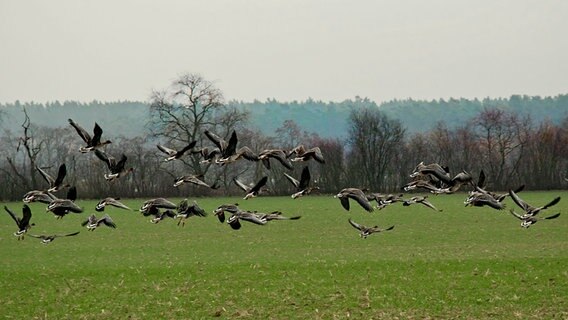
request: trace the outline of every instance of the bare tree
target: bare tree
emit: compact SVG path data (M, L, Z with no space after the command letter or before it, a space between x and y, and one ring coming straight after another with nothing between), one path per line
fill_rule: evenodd
M349 160L348 162L351 184L355 183L376 190L382 190L388 170L391 161L396 153L396 149L402 145L405 133L405 130L399 121L390 119L377 108L367 108L353 110L350 115L350 126L348 142L351 149L348 156Z

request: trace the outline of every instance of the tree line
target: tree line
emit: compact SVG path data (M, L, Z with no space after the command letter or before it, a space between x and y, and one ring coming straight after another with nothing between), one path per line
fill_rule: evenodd
M146 117L126 119L128 125L143 128L143 134L126 136L119 129L109 130L106 122L100 121L104 137L113 141L105 147L105 152L118 158L124 153L128 158L128 165L135 168L132 174L113 183L105 181L106 166L91 153L85 154L77 152L82 141L67 121L67 117L73 118L85 111L69 109L66 117L55 120L48 126L37 120L33 121L26 106L21 106L17 129L5 130L0 140L0 180L7 188L0 189L0 200L19 200L27 191L47 188L36 168L41 167L55 175L59 165L64 162L67 167L67 183L76 186L80 198L99 198L108 196L130 198L237 195L241 192L232 182L233 177L251 183L268 174L270 193L274 195L292 194L293 188L283 175L284 171L298 178L304 165L308 165L320 192L330 194L350 186L367 188L375 192L396 192L411 179L407 176L419 162L435 162L448 166L454 175L464 169L476 176L483 168L491 189L504 190L524 184L530 189L553 189L565 186L568 173L568 115L556 122L546 118L536 121L530 114L516 112L508 108L485 107L459 125L440 121L430 130L417 132L410 130L398 119L392 117L382 108L367 101L357 108L350 108L346 118L347 128L344 138L323 136L318 132L291 119L282 118L271 135L250 123L255 111L224 102L222 92L200 75L186 74L178 78L167 88L152 93ZM234 130L238 133L239 146L247 146L256 151L274 148L291 149L300 144L320 147L326 160L324 165L317 163L296 163L292 173L280 166L273 166L269 172L260 162L240 161L223 166L201 163L200 154L188 155L177 161L164 162L164 156L156 148L157 143L179 148L195 140L198 147L213 145L202 133L207 129L225 138ZM221 188L214 190L189 185L173 188L175 177L190 173L203 175L206 182L219 183ZM99 115L95 111L79 124L90 131Z

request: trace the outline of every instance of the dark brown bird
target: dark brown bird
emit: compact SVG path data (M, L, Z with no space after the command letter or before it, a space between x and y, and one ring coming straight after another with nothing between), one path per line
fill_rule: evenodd
M122 177L133 171L133 168L125 168L127 157L125 154L122 154L121 159L117 162L115 158L98 149L95 149L95 154L101 161L105 162L110 172L110 174L105 173L104 176L107 181L111 181L118 178Z
M334 197L339 199L341 203L345 210L350 211L349 199L353 199L367 211L373 213L374 209L364 193L361 189L355 188L344 188L336 195Z
M195 147L196 143L196 141L192 141L186 146L180 150L179 151L174 149L169 148L159 144L157 146L158 149L164 153L168 155L168 157L163 160L167 162L169 161L181 158L187 151Z
M48 182L49 186L49 187L46 192L54 192L58 191L63 188L70 187L70 185L68 184L63 184L63 179L65 178L66 174L66 166L64 163L59 166L58 174L56 178L54 178L37 165L36 168L40 173L44 179Z
M353 220L349 218L348 221L354 228L360 231L360 237L364 239L365 239L370 235L374 233L377 233L385 231L389 231L394 229L394 225L385 229L380 228L379 226L367 227L363 225L357 223L353 221Z
M236 131L233 130L230 138L228 142L221 138L217 135L208 130L204 131L205 136L208 138L216 145L220 152L219 158L216 159L216 163L221 164L225 162L230 157L235 154L238 141Z
M233 214L239 211L238 203L234 203L236 204L225 204L221 205L218 207L213 211L214 215L218 218L221 223L225 222L225 211Z
M14 234L18 240L23 240L27 231L36 224L30 222L32 215L31 210L28 205L23 205L22 212L22 218L17 217L7 206L4 206L5 211L10 215L17 225L18 229Z
M537 215L539 212L548 208L555 205L559 202L561 198L557 197L547 204L543 206L539 207L535 207L529 204L520 198L513 190L509 190L509 193L512 199L519 207L523 209L525 213L522 217L525 218L531 217Z
M292 162L303 161L307 161L313 159L318 162L324 164L325 160L321 151L320 147L313 147L307 150L303 145L299 145L293 149L288 153L287 157L290 157L295 154L295 157L291 159Z
M560 215L560 213L557 213L550 216L544 217L537 217L533 215L529 215L523 214L525 215L520 215L515 212L511 208L510 212L513 216L521 220L521 227L526 228L527 228L541 220L548 220L558 218Z
M285 151L280 149L267 149L259 153L258 157L262 162L265 167L270 170L271 168L271 164L270 159L274 159L281 163L283 166L289 170L293 169L292 163L287 159Z
M267 176L263 176L254 186L250 187L246 185L240 181L235 177L236 178L233 178L234 183L246 193L244 198L242 199L247 200L250 198L256 197L260 195L263 187L266 185L268 178Z
M198 206L197 202L193 201L193 205L189 205L188 199L183 199L178 206L178 213L174 218L179 219L178 224L179 227L180 223L184 226L187 219L193 216L206 217L207 213L203 209Z
M120 202L120 198L116 198L108 197L99 201L95 208L96 211L100 212L104 211L105 207L108 205L127 210L132 210L127 206Z
M84 210L76 204L75 201L77 198L77 192L76 187L72 186L68 191L65 199L56 198L51 201L48 205L46 210L50 211L54 214L57 219L62 219L63 217L71 212L76 213L80 213Z
M44 244L48 244L55 240L56 238L61 237L65 237L74 236L80 233L79 231L76 232L68 234L60 235L54 234L56 235L34 235L30 234L29 236L41 239L41 243Z
M80 147L79 151L83 153L88 153L86 152L92 151L112 142L109 140L101 141L101 138L103 131L99 125L95 121L95 125L93 131L93 136L91 137L89 133L71 119L68 119L69 123L74 127L79 135L86 144L86 146Z
M297 191L290 196L294 199L305 195L309 195L313 190L319 190L319 187L311 187L310 185L311 177L310 172L308 166L305 166L302 171L301 176L299 181L293 177L286 173L283 173L286 178L293 184Z

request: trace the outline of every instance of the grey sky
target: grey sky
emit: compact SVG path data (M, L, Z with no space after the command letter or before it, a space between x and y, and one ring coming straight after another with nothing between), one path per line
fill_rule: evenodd
M178 1L60 0L54 1L0 0L0 102L72 100L147 100L152 90L165 88L179 75L186 72L199 73L219 86L227 100L235 99L247 101L275 98L282 101L303 100L309 97L326 101L341 101L359 95L380 102L398 98L432 99L455 97L507 97L512 94L549 96L568 92L568 1L535 0L477 1L440 0L436 1L344 1L322 0Z

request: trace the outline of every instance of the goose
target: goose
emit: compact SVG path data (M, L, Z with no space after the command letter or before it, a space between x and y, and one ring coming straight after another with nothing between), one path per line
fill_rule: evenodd
M413 190L420 188L426 189L427 190L433 193L441 193L441 189L435 186L428 181L424 180L415 180L403 186L402 189L407 192Z
M318 162L324 164L325 160L321 151L320 147L313 147L307 150L303 145L299 145L293 149L289 152L287 156L288 158L295 154L295 157L291 159L292 162L303 161L307 161L313 159Z
M437 194L443 193L446 194L450 194L454 193L460 189L463 184L470 183L472 182L472 178L471 174L470 174L464 170L458 174L447 183L448 186L445 188L440 188L439 190L430 192Z
M210 149L207 147L202 147L202 148L195 150L192 151L192 154L198 154L204 159L199 162L203 164L206 163L217 162L218 158L221 154L221 151L217 148Z
M206 187L212 189L219 189L219 185L215 182L213 185L209 185L200 179L204 177L204 174L194 175L189 174L191 175L186 175L176 178L175 182L173 186L175 187L179 187L181 185L185 183L191 183L200 186Z
M55 239L59 237L63 237L74 236L80 233L79 231L73 233L60 235L54 234L56 235L35 235L31 234L28 236L41 239L41 243L44 244L48 244L55 240Z
M256 197L261 194L262 189L265 185L267 183L268 177L264 176L252 187L247 186L236 178L237 177L233 178L234 183L246 193L244 198L242 199L247 200L250 198Z
M89 231L93 231L102 224L112 228L116 228L116 225L108 214L105 214L102 218L98 219L95 214L92 214L81 225L86 226Z
M259 161L259 156L252 151L249 147L245 146L244 146L236 150L234 154L229 156L228 157L223 159L219 159L217 162L224 165L225 164L231 163L236 161L240 159L245 159L249 161Z
M289 217L283 216L281 211L273 211L269 213L257 213L257 216L262 220L270 221L275 220L297 220L301 218L301 216L297 216Z
M402 196L403 198L403 194L386 194L376 193L373 193L366 195L367 200L369 201L373 201L373 200L377 202L377 204L376 208L380 210L384 208L388 205L398 202L402 202L403 201Z
M349 211L350 209L349 198L353 199L367 211L373 213L374 209L367 198L362 189L354 188L344 188L336 195L334 197L339 199L341 203L345 210Z
M4 206L5 211L10 215L17 225L18 229L14 234L18 240L23 240L26 233L31 227L35 225L34 223L29 224L32 216L31 210L28 205L23 205L22 212L22 218L17 217L7 206Z
M203 132L206 136L208 138L216 145L220 152L219 159L216 160L216 163L220 164L226 161L231 156L235 154L238 141L237 135L235 130L233 130L230 138L228 143L217 135L208 130Z
M79 213L83 212L83 208L79 207L75 202L77 195L76 187L71 187L67 193L66 199L61 199L57 198L51 201L47 206L46 211L50 211L54 214L57 219L62 219L66 215L71 212L75 213Z
M149 215L148 214L153 207L157 208L170 209L177 209L178 205L164 198L159 197L161 198L156 198L145 201L141 207L139 211L145 215Z
M309 195L313 190L319 190L319 187L311 187L309 186L311 178L310 172L308 166L305 166L301 174L300 181L296 180L295 178L284 172L284 176L293 184L297 191L290 196L294 199L305 195Z
M227 221L227 222L231 227L233 229L237 230L241 228L240 220L242 220L250 222L259 225L265 225L267 222L267 220L256 213L254 212L247 211L243 211L239 210L231 215L231 216Z
M241 210L238 207L238 203L234 203L236 204L225 204L221 205L214 210L213 211L214 215L218 218L221 223L225 222L225 211L229 212L230 213L235 213Z
M23 197L23 203L39 202L47 204L56 199L54 195L49 192L42 190L34 190L27 192Z
M293 168L292 163L287 159L285 151L280 149L267 149L259 153L258 157L262 162L265 167L270 170L271 168L270 160L271 158L276 160L281 163L284 167L290 170L294 169Z
M509 197L509 193L498 194L498 193L491 192L486 190L485 182L486 178L483 170L481 170L479 176L478 181L476 185L474 185L474 190L470 191L470 198L473 197L477 197L478 194L484 194L488 195L494 199L498 202L502 202L508 195ZM513 191L516 193L518 193L525 189L525 185L522 185Z
M103 131L99 125L95 121L92 138L89 133L71 119L68 119L69 123L73 126L79 135L87 145L80 147L79 151L83 153L87 153L101 147L112 142L109 140L101 141L101 138Z
M105 210L105 206L109 205L112 206L123 209L128 210L132 210L132 209L122 203L118 201L121 198L116 198L108 197L99 201L95 208L96 212L101 212Z
M176 217L176 213L173 211L169 209L162 212L160 212L158 208L154 207L152 207L155 211L154 218L153 218L149 221L155 224L156 224L165 219L166 218L171 218L175 219Z
M436 211L440 211L438 212L444 211L439 209L438 209L428 201L426 200L428 196L414 196L409 199L404 201L403 204L403 206L409 206L412 204L419 203L424 205Z
M539 207L536 207L532 206L520 198L513 190L509 190L509 195L510 193L511 198L519 207L523 209L525 213L524 213L522 217L525 218L531 217L536 215L541 211L546 209L557 204L560 200L562 198L558 197L557 197L547 204L543 206Z
M69 187L71 185L67 184L63 184L63 180L65 177L67 172L66 170L66 166L64 163L59 166L58 174L56 178L55 179L41 168L37 165L36 168L40 173L44 179L48 182L49 186L49 187L46 192L54 192L58 191L63 188Z
M106 154L106 153L98 149L95 149L95 155L101 160L106 163L107 166L110 171L110 174L105 173L104 176L107 181L111 181L118 178L122 177L126 175L134 170L133 168L126 168L125 165L128 157L124 154L122 154L121 159L117 162L115 158Z
M416 167L410 177L413 178L417 177L421 175L431 175L437 179L442 181L448 184L451 180L448 167L443 167L437 163L433 163L426 165L421 161Z
M377 233L385 231L389 231L394 229L394 225L389 227L385 229L380 228L377 226L369 227L359 224L355 222L350 218L349 217L348 221L354 228L360 231L360 238L365 239L370 235L374 233Z
M479 192L470 193L470 195L464 202L465 206L477 206L479 207L487 205L488 206L495 209L500 210L504 209L507 206L503 202L499 201L489 194Z
M192 141L186 146L180 150L179 151L174 149L169 148L159 144L157 146L158 149L164 153L168 155L168 156L164 161L166 162L177 159L181 158L186 152L194 147L195 147L197 141Z
M196 216L203 217L207 216L207 212L198 206L197 202L193 201L193 205L189 205L188 199L183 199L178 206L178 212L175 218L179 220L177 224L178 226L182 223L182 227L185 226L186 220L192 216Z
M513 216L521 220L521 227L526 228L527 228L541 220L549 220L554 219L560 216L560 212L546 217L537 217L533 215L525 215L527 214L521 215L517 214L514 210L511 209L510 212Z

